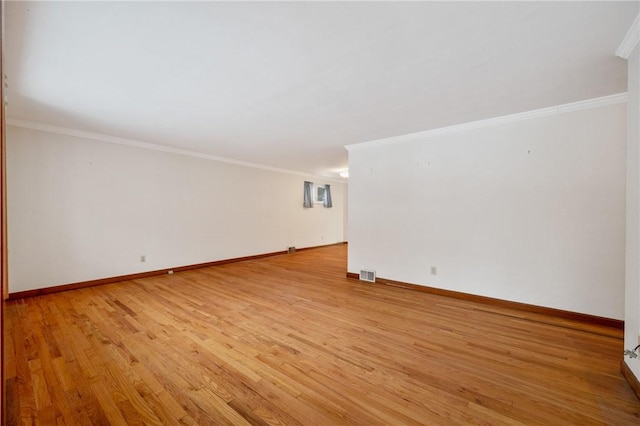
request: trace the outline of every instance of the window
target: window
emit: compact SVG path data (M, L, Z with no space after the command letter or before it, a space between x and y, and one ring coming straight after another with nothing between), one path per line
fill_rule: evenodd
M323 186L317 185L316 187L314 203L323 204L325 203L326 197L326 190L325 186Z
M304 181L303 204L303 208L312 208L316 204L321 204L327 208L332 208L332 203L330 185L321 185L313 183L314 182Z

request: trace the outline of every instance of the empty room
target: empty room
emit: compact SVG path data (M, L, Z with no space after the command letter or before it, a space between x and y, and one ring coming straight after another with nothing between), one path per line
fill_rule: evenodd
M2 1L0 231L2 425L640 425L640 1L461 2Z

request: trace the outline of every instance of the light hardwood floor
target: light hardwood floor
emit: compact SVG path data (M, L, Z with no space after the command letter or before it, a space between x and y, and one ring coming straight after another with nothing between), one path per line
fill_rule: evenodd
M371 425L467 425L471 424L494 425L640 425L640 404L619 371L623 348L620 331L563 320L377 284L368 284L346 279L346 246L333 246L281 256L31 298L7 304L6 374L9 424L76 425L194 424Z

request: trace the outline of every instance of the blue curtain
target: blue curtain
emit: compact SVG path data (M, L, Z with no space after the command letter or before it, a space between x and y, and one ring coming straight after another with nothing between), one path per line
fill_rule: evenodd
M331 196L330 185L325 185L325 194L324 207L327 208L332 208L332 200Z
M303 207L306 208L312 208L313 206L312 190L313 184L314 183L306 181L304 182L303 203Z

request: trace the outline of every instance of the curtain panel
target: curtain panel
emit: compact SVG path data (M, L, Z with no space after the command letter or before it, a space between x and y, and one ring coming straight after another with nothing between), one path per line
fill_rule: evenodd
M306 181L304 182L303 203L303 207L306 208L313 208L313 204L312 191L313 183L311 182Z

